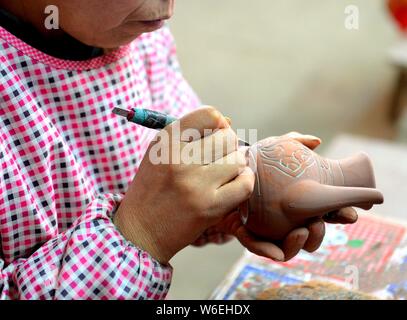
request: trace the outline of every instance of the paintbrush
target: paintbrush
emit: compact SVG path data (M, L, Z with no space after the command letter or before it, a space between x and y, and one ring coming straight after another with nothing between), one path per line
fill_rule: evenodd
M113 111L114 114L124 117L130 122L149 128L158 130L162 129L178 119L174 117L160 112L146 109L135 109L127 110L119 108L114 108ZM239 138L239 146L250 146L249 143Z

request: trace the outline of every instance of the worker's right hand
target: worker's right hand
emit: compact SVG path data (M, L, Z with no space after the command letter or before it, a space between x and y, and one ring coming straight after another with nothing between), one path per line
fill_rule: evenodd
M254 174L248 166L245 155L242 151L238 151L238 138L223 115L212 107L204 107L189 114L162 130L149 147L137 173L115 215L114 222L125 238L140 248L148 252L161 263L166 264L176 253L196 240L207 228L216 224L251 196L254 186ZM163 160L170 159L169 163L157 163L158 157ZM188 131L198 133L193 137L189 137ZM190 149L195 151L195 156L191 157ZM202 150L200 157L197 150ZM176 135L179 127L180 134ZM208 129L213 132L208 134Z

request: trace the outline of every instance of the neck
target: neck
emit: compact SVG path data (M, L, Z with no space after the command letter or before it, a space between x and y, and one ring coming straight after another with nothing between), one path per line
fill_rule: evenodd
M45 37L50 38L54 38L59 37L63 34L63 30L48 30L45 26L45 20L46 16L44 12L46 5L42 0L15 0L11 1L7 0L0 0L0 7L11 13L21 20L31 25L39 32Z

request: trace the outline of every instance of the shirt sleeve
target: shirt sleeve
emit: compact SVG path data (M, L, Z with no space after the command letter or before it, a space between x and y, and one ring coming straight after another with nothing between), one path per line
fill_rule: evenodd
M91 202L86 211L69 229L45 243L27 258L20 258L6 265L4 260L0 259L0 293L1 299L164 299L169 288L172 272L171 266L163 266L156 261L147 253L139 249L124 239L114 225L111 219L122 196L118 195L103 195L96 198Z

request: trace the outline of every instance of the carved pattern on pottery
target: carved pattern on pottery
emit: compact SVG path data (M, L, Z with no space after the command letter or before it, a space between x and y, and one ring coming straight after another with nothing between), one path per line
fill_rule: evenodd
M319 173L320 177L320 183L328 185L333 185L334 181L334 177L332 171L330 163L328 160L321 157L318 157L317 161L319 165L318 166Z
M285 140L278 143L262 146L260 146L259 151L261 157L265 166L271 168L278 170L284 174L294 178L298 178L310 167L316 163L315 159L311 151L298 142L289 140Z

